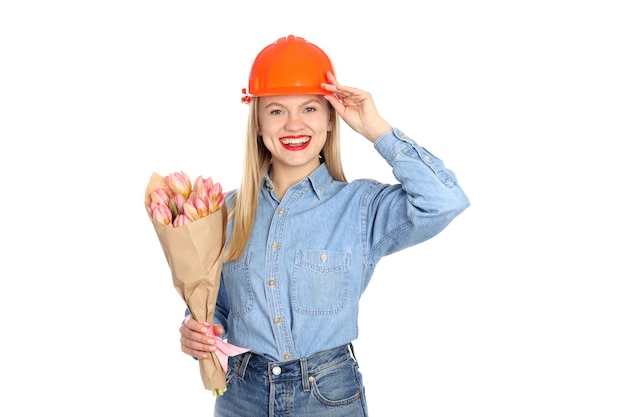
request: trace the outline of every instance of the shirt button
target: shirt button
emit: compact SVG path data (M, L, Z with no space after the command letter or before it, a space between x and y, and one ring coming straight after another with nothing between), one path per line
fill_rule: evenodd
M280 317L275 317L274 320L275 323L277 324L281 322L281 321Z
M276 249L278 245L276 242L273 242L271 246L273 248L271 249Z
M269 181L267 181L265 182L265 186L268 190L270 188L270 184Z
M430 159L430 156L426 155L425 157L424 155L424 160L426 161L430 161L431 157Z
M268 283L270 286L274 286L275 285L275 281L274 279L270 279Z
M278 211L278 215L280 216L284 215L284 211L285 210L281 209Z
M282 371L280 367L278 366L276 366L272 368L272 373L277 376L281 374Z
M328 256L326 254L322 254L320 257L320 258L323 262L327 260Z
M289 360L291 359L291 355L289 354L285 354L284 357L285 360Z

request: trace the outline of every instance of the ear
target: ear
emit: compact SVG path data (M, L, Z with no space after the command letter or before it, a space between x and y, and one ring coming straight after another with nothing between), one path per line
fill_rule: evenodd
M333 123L333 116L331 112L329 115L329 118L327 124L327 132L331 132L332 131Z

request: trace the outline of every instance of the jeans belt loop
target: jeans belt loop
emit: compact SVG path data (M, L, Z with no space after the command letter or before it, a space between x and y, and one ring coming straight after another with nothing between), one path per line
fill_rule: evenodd
M310 391L309 377L308 372L307 362L306 358L301 358L300 360L301 374L303 389L305 393L306 392Z
M247 368L250 359L252 355L250 352L246 352L244 355L240 364L237 371L238 377L241 380L243 380L245 376L245 372Z

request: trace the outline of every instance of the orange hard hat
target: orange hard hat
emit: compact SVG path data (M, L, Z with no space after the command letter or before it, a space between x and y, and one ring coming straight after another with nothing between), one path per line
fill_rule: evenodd
M252 65L249 78L248 91L244 88L242 101L248 103L251 97L278 95L307 94L325 95L331 93L321 88L320 83L327 82L326 73L329 71L334 74L334 70L331 61L322 49L300 37L289 35L265 47L257 56Z

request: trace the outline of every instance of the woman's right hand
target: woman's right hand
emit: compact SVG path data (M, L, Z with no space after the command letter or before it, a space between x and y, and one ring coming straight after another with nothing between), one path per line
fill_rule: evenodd
M217 349L213 337L209 336L209 326L201 323L189 316L187 316L180 328L181 340L181 350L185 353L193 357L200 359L208 358L211 352L215 352ZM219 336L225 332L220 325L214 325L214 331L215 335Z

